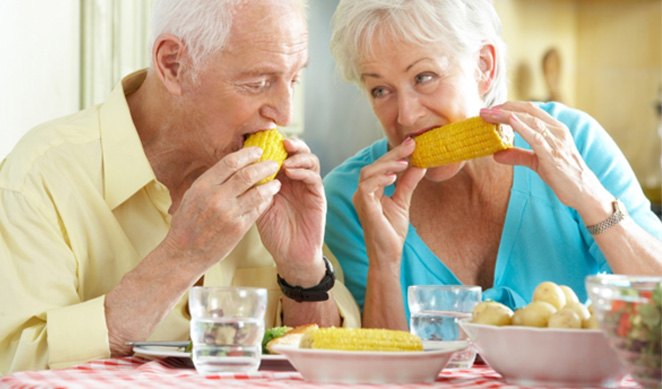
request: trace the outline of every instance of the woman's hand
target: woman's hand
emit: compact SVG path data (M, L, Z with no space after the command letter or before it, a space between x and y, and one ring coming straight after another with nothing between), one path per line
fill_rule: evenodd
M364 236L368 253L372 266L383 264L399 265L401 255L409 224L409 209L412 194L416 186L425 174L425 169L410 167L407 159L415 149L415 141L411 138L407 138L404 142L391 150L371 165L365 167L361 170L358 188L353 198L354 204L364 231ZM392 197L385 196L383 189L397 181L396 188Z
M526 166L535 171L553 190L561 202L581 212L581 207L590 204L597 204L596 208L609 205L613 198L586 164L578 151L571 135L566 126L532 103L522 102L508 102L497 106L481 110L481 117L490 122L508 124L531 146L532 150L514 148L496 153L494 157L497 162L513 165L521 165Z
M402 252L408 229L411 198L415 188L425 174L426 170L409 166L408 157L414 152L415 144L413 138L408 138L391 150L371 165L365 167L361 170L358 188L353 199L363 230L369 262L362 325L368 328L386 328L406 330L407 326L400 284L400 268ZM384 195L384 189L397 181L396 188L391 198Z
M531 103L519 102L509 102L487 109L481 110L481 115L486 121L508 124L528 142L532 150L514 148L496 153L493 158L499 162L514 165L524 165L537 172L542 179L552 188L561 202L577 210L586 225L593 225L603 221L613 212L612 205L613 197L586 164L577 149L569 131L565 126L538 107ZM659 254L662 250L662 243L630 218L626 219L602 233L593 236L614 273L659 275L662 270L662 261Z

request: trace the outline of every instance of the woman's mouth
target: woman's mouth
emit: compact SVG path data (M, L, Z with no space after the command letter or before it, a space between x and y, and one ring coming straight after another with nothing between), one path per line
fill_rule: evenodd
M413 138L427 132L436 128L440 127L442 125L437 125L429 127L421 129L420 129L416 131L409 133L408 136Z

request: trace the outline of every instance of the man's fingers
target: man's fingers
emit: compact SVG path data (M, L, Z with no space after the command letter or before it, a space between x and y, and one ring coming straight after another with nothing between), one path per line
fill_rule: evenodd
M232 177L234 173L243 168L258 161L263 152L261 148L257 147L249 147L227 155L205 172L199 179L215 184L222 184Z

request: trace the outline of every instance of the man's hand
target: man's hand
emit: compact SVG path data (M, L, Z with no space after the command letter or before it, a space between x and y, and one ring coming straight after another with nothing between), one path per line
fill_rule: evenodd
M172 219L171 228L165 239L130 272L126 274L118 285L105 296L105 307L110 346L112 355L125 355L131 351L126 342L146 339L155 327L172 308L185 292L213 265L228 255L264 211L268 208L281 185L277 180L256 187L260 180L276 172L277 164L273 162L258 162L262 150L252 147L229 154L199 177L185 193Z
M172 251L189 260L200 260L210 266L227 255L243 237L256 220L270 205L274 196L280 189L280 182L272 181L263 185L255 186L260 180L276 172L277 164L271 161L257 162L262 152L258 147L252 147L229 154L197 179L184 195L181 203L172 219L172 227L165 242Z
M280 192L273 198L273 202L263 215L258 218L257 225L264 244L276 260L279 274L290 284L305 287L317 285L326 271L321 259L326 210L326 202L320 172L319 161L303 141L296 139L287 139L283 142L290 156L283 163L282 170L276 178L283 183Z

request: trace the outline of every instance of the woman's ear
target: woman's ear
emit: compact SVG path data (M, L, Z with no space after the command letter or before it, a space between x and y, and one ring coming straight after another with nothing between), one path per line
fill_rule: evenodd
M153 51L153 66L159 78L167 90L174 95L181 95L182 91L182 87L184 64L186 53L185 47L182 41L178 38L169 34L162 34L155 40Z
M496 70L496 50L493 44L487 44L482 46L479 52L477 72L477 80L479 88L479 92L482 98L489 90L495 78Z

